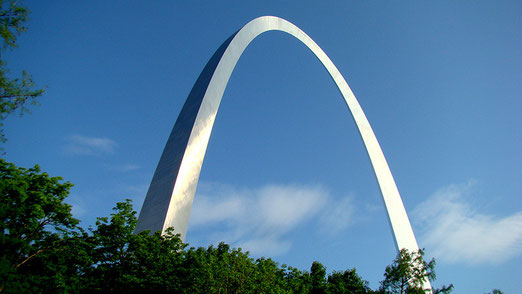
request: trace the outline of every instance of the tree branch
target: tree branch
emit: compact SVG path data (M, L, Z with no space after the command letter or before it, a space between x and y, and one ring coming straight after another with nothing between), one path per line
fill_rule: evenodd
M37 97L42 94L40 93L32 93L28 94L22 94L4 95L0 95L0 99L9 99L23 97Z
M44 248L38 250L37 251L28 257L20 263L15 266L15 269L17 269L22 265L31 259L45 250Z

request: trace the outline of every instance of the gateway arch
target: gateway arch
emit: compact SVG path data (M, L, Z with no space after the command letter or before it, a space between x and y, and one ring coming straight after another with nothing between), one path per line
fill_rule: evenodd
M258 35L271 30L283 31L295 37L309 48L324 66L334 81L342 95L355 121L371 161L386 208L398 250L404 248L414 252L419 249L410 223L399 193L389 167L373 131L360 105L342 75L326 54L309 36L296 26L286 20L272 16L262 16L251 21L225 41L217 50L208 62L195 83L179 115L167 142L153 177L139 216L136 232L147 230L154 232L172 227L185 238L190 213L204 157L220 102L235 65L245 49Z

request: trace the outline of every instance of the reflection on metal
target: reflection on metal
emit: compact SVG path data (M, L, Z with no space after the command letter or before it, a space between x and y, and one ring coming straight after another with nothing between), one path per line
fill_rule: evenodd
M242 53L252 40L262 33L273 30L283 31L297 38L313 52L329 73L340 91L355 121L369 156L383 197L398 249L406 248L411 251L418 251L418 246L399 193L388 165L372 129L359 104L344 78L326 54L307 34L291 23L281 18L270 16L263 16L253 20L225 41L214 54L207 64L194 85L181 111L168 140L154 175L142 208L136 230L164 231L171 226L184 238L186 233L189 216L202 164L215 118L226 86L234 68Z

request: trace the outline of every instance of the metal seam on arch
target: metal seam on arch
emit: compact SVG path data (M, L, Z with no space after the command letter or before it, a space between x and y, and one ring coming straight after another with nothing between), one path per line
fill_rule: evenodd
M155 172L140 214L136 232L147 230L164 232L168 227L173 227L184 239L186 232L191 208L202 164L215 118L225 89L236 63L250 42L262 33L273 30L283 31L295 37L308 47L320 61L333 79L345 101L353 117L366 148L378 182L398 249L406 248L410 251L418 251L418 246L413 231L391 172L375 135L363 111L344 78L323 50L305 33L290 22L274 16L262 16L251 21L225 41L213 55L198 78L183 107L168 140Z

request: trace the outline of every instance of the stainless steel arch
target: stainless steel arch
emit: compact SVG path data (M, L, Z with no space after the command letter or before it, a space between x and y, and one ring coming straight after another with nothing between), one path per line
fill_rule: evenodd
M185 238L189 216L202 164L218 108L228 81L237 62L243 52L253 39L262 33L273 30L283 31L295 37L307 46L318 58L330 74L340 91L356 123L370 158L383 197L398 249L406 248L411 251L418 251L418 246L398 190L381 148L367 119L354 95L340 72L320 47L306 34L292 23L275 16L265 16L254 19L224 42L211 58L196 82L187 99L170 135L156 170L141 211L136 231L150 230L155 231L163 231L172 226Z

